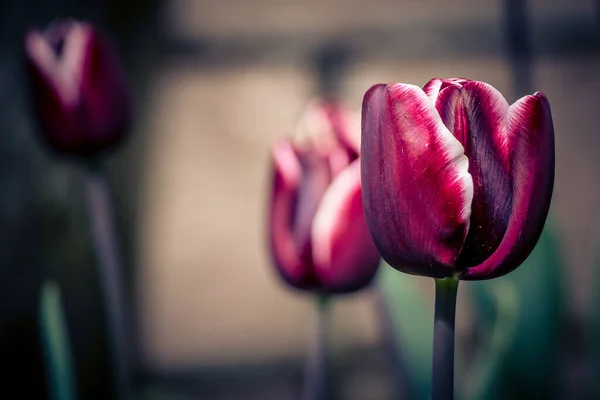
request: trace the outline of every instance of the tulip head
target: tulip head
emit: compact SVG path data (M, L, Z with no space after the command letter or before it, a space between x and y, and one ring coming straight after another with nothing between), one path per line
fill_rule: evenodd
M269 218L269 232L271 251L278 271L285 281L297 288L326 293L338 293L354 291L367 285L374 276L380 261L380 257L370 237L364 216L361 193L359 150L360 133L358 129L352 131L353 126L358 127L358 118L352 123L353 114L338 104L315 102L310 105L300 122L297 134L293 140L282 140L275 143L272 153L273 167L273 186Z
M60 153L82 157L91 157L111 148L123 139L130 121L130 100L123 73L115 55L109 45L92 26L86 23L70 21L53 23L48 29L42 32L34 30L28 33L25 40L26 58L36 116L43 136L51 147Z
M480 280L501 276L518 267L528 256L537 242L547 216L554 183L554 134L550 106L544 94L537 92L509 105L501 93L486 83L461 79L433 79L423 89L407 84L374 85L364 96L362 116L362 166L363 200L369 229L376 245L385 260L396 269L413 274L439 278L452 276L466 280Z

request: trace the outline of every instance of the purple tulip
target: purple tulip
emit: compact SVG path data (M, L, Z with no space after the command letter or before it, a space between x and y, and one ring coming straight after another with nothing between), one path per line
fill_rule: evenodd
M82 22L65 21L52 24L44 33L34 30L28 33L25 40L26 56L36 114L43 136L53 149L61 153L77 156L94 156L114 146L125 136L130 120L130 99L121 68L111 48L91 25Z
M555 160L553 124L549 104L545 95L539 92L524 97L510 106L501 93L486 83L464 79L433 79L423 89L407 84L374 85L364 96L362 120L362 166L363 198L368 225L375 244L386 261L400 271L437 278L454 277L463 280L481 280L501 276L515 269L526 259L536 244L546 220L553 188Z
M360 146L360 134L356 117L356 135L352 134L351 113L337 104L318 102L310 107L302 120L301 127L305 132L292 140L282 140L275 143L273 150L273 165L274 177L269 219L269 232L272 254L279 273L292 286L327 294L352 291L364 287L372 280L379 264L380 257L369 235L362 204L359 154Z

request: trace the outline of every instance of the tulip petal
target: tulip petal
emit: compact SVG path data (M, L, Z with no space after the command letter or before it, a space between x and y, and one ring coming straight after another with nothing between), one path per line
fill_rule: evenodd
M422 89L425 93L430 99L431 101L435 103L440 91L442 87L442 80L437 78L434 78L429 81Z
M76 110L80 98L79 91L81 72L81 66L77 68L76 63L82 64L84 49L87 40L84 31L76 24L69 24L53 26L49 35L65 35L62 53L63 57L58 58L45 34L37 31L32 31L27 34L25 42L28 69L29 69L34 96L33 98L38 119L42 122L45 138L53 148L73 150L82 139ZM73 29L72 35L68 29Z
M460 143L444 125L433 103L421 89L411 84L374 85L365 95L363 102L362 127L362 179L364 207L368 225L375 243L383 257L389 264L404 272L435 277L453 276L453 267L460 253L468 230L473 196L473 181L467 170L469 162Z
M429 81L423 88L423 90L428 97L435 103L440 92L444 89L450 86L452 87L461 88L463 83L469 81L463 78L458 78L444 79L434 78Z
M313 148L300 148L293 145L293 149L301 169L301 177L299 186L296 195L296 204L293 215L292 225L292 229L297 251L302 262L312 266L312 252L311 231L314 218L322 198L331 183L332 179L330 168L332 161L327 154L321 154Z
M273 148L274 186L271 201L269 227L270 246L275 263L280 274L287 282L296 287L307 287L310 273L301 259L297 248L292 226L294 217L294 210L301 181L302 172L300 163L290 143L286 141L278 141Z
M123 137L122 132L127 129L126 125L129 120L130 107L127 86L121 66L116 62L116 57L112 48L106 39L100 37L98 33L90 29L89 38L85 54L84 66L81 77L81 95L82 99L79 113L84 116L89 129L89 140L91 147L97 142L101 142L108 148Z
M360 151L360 114L340 103L318 99L310 102L306 108L296 128L296 138L301 140L308 138L331 144L342 145L351 156L353 160L357 157Z
M84 57L91 30L87 24L67 22L50 27L47 33L32 31L27 34L25 44L28 57L33 62L48 84L53 86L59 96L63 106L74 108L79 102L79 91ZM61 55L57 55L46 35L60 35L64 43Z
M335 179L324 195L322 201L314 219L312 230L312 245L314 269L315 276L320 286L331 292L344 292L356 290L368 284L374 276L380 261L380 256L371 238L364 214L361 193L360 160L355 160L352 164L342 171Z
M501 276L513 270L525 260L537 243L547 216L553 189L555 160L553 123L549 104L544 94L538 92L533 95L525 96L510 107L507 114L506 121L508 135L504 144L511 172L513 193L507 230L497 249L484 261L478 265L464 270L460 276L461 279L470 280L488 279Z
M499 245L506 231L512 200L512 181L507 161L509 149L506 145L508 141L505 121L508 105L501 93L491 86L482 82L458 80L454 79L441 88L436 98L436 107L444 123L461 143L469 160L469 172L473 179L474 193L469 231L457 267L459 269L474 266L484 261Z
M332 129L335 133L339 141L346 146L349 151L354 155L358 155L360 152L360 142L361 138L360 125L360 114L351 109L347 108L340 104L331 104L326 110Z

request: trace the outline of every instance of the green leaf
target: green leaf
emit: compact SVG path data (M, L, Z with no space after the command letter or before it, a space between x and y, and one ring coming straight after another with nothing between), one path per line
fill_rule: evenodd
M594 308L593 306L592 322L593 336L595 340L593 340L593 347L594 355L593 366L596 371L600 370L600 293L598 290L594 290L593 301ZM600 283L600 224L596 232L594 268L594 280L596 289ZM596 391L600 393L600 380L596 380L595 387Z
M485 382L467 397L473 399L489 399L492 393L501 398L552 398L553 387L549 383L557 381L556 373L558 369L557 352L562 311L562 266L558 243L551 224L547 223L538 244L528 259L517 269L504 277L482 282L474 282L467 285L472 298L472 305L483 335L482 344L478 350L478 359L473 370L486 377Z
M71 353L66 322L62 306L60 290L58 284L53 281L46 281L42 288L40 298L39 318L40 326L40 338L45 358L50 398L54 400L76 400L76 387Z
M425 298L422 288L423 280L428 278L412 276L397 271L385 263L382 263L377 279L377 283L380 287L387 307L390 312L390 317L396 337L401 359L407 370L412 396L416 399L426 399L430 396L431 386L432 353L433 335L433 302Z

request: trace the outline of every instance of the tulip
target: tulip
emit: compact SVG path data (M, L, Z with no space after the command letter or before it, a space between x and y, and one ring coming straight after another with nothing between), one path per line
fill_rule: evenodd
M111 48L91 25L84 22L65 21L55 23L43 32L32 30L25 37L26 59L37 120L43 137L52 149L61 154L81 159L87 168L85 178L91 235L98 260L97 266L102 287L108 323L108 330L115 385L115 399L128 398L130 361L129 348L127 306L110 199L99 156L115 146L124 139L130 120L130 100L121 68Z
M308 400L323 400L328 398L326 380L326 347L330 294L351 292L364 287L372 281L380 261L380 256L372 241L367 227L362 204L359 151L360 147L359 117L335 101L314 101L308 107L301 119L295 137L291 140L280 140L273 146L273 188L269 218L269 236L274 263L280 276L293 287L313 292L318 300L317 321L314 340L306 372L306 379L302 398Z
M454 328L454 314L458 280L483 280L501 276L517 268L529 255L539 239L549 208L554 179L554 134L550 107L545 95L539 92L524 97L510 106L499 91L486 83L464 79L433 79L423 89L407 84L374 85L364 96L362 120L362 163L363 199L367 223L374 241L383 258L393 267L403 272L436 278L436 298L434 336L434 371L433 400L452 395Z
M27 35L25 41L26 58L37 120L44 138L51 148L63 154L82 157L91 157L112 148L123 139L129 126L130 112L130 101L122 70L111 47L90 24L83 22L63 21L52 24L46 31L31 30Z
M284 280L294 287L328 294L354 291L367 285L375 275L380 258L368 231L362 206L359 151L360 132L352 133L351 113L335 103L316 102L310 106L301 120L299 132L293 140L280 140L273 146L273 165L274 177L269 220L271 250L277 270Z
M450 277L466 280L488 279L506 274L522 263L537 243L548 212L554 179L554 144L551 111L545 95L539 92L522 98L510 106L497 90L485 83L463 79L433 79L422 90L415 86L403 84L375 85L366 93L363 104L362 139L362 176L364 184L364 202L368 225L375 243L385 260L400 271L437 278Z

